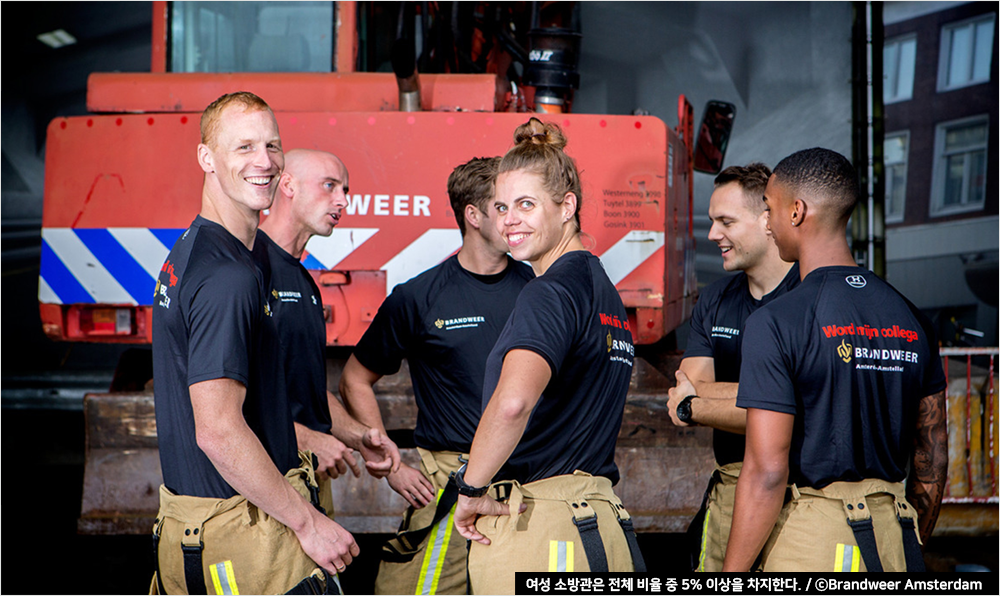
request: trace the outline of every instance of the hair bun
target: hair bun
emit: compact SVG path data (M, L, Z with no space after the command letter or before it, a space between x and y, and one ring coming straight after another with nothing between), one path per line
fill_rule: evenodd
M566 146L567 141L559 126L553 123L543 123L538 119L533 117L526 123L520 126L515 130L514 139L516 145L526 144L535 145L549 145L556 149L562 149Z

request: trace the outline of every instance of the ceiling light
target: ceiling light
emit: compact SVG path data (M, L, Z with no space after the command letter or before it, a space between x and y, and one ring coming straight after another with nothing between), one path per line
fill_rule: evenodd
M43 43L53 48L58 48L69 45L75 44L77 40L69 33L62 29L58 29L53 31L41 34L37 36L37 39Z

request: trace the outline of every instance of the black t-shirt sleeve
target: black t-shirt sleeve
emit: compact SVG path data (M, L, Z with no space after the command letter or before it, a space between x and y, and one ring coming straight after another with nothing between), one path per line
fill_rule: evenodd
M746 321L737 405L742 408L756 408L796 415L795 392L790 363L785 359L781 339L774 320L765 308L751 315Z
M515 349L525 349L538 353L547 361L552 371L553 378L558 376L566 356L570 352L575 335L574 327L578 318L574 308L576 301L565 293L560 286L538 280L525 286L517 300L509 321L512 327L509 335L512 339L506 347L504 355Z
M357 344L353 353L360 363L370 371L384 376L397 373L414 336L415 305L402 287L394 290L383 302L368 329Z
M258 282L245 268L237 263L228 263L214 269L195 284L187 304L189 333L188 354L188 385L219 378L229 378L247 385L249 376L250 335L261 306L254 298L260 294Z
M706 292L699 299L694 308L690 322L690 331L684 357L715 357L710 335L711 328L710 311L715 302L712 295Z

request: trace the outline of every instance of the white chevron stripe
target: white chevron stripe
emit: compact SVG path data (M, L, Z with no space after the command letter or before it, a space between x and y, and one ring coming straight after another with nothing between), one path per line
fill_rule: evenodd
M62 304L62 302L44 279L39 275L39 280L38 299L40 303L55 304Z
M164 246L148 228L108 228L108 231L121 245L140 265L152 278L156 279L162 266L169 254L170 247Z
M66 267L96 302L105 303L138 304L97 259L70 228L43 228L42 232L43 238Z
M335 228L329 237L314 236L309 240L305 248L314 257L327 269L332 269L344 259L378 232L380 228Z
M380 268L387 272L386 279L387 294L391 292L395 285L405 282L426 270L440 263L462 246L462 239L460 231L455 228L450 229L429 229L415 241L402 250Z
M612 283L616 285L624 279L641 264L664 246L665 240L665 232L635 230L630 232L601 255L600 259Z

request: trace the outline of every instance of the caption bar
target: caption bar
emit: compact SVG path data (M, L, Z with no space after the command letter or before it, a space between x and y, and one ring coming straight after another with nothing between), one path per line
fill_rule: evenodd
M681 595L720 594L864 594L993 595L998 593L998 574L950 574L938 573L853 576L842 574L797 573L793 574L701 574L697 576L670 576L653 574L609 573L536 573L516 572L516 594L672 594Z

